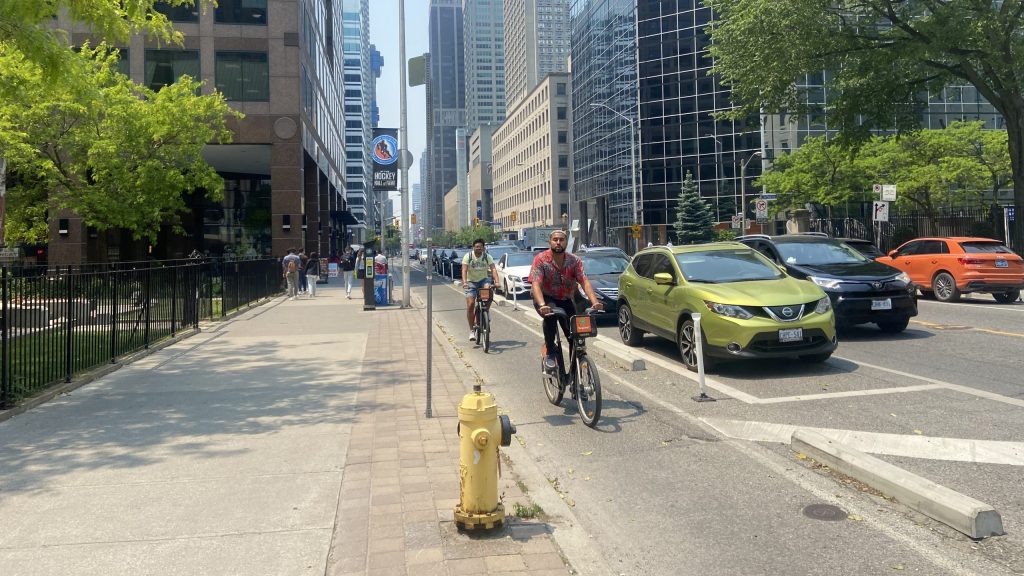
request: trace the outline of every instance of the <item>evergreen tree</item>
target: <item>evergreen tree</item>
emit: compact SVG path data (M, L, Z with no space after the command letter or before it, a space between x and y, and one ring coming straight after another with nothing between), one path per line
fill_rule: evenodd
M704 243L714 241L713 218L708 203L701 198L693 181L692 174L688 171L684 180L678 200L676 216L675 229L677 244L683 245Z

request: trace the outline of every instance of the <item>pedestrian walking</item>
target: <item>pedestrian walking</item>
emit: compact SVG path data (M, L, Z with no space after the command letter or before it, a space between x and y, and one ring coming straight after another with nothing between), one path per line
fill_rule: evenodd
M313 251L309 256L305 270L308 287L308 298L315 298L316 294L316 285L319 279L320 273L320 261L317 252Z
M299 279L299 269L301 265L301 259L296 253L296 249L289 248L286 256L282 258L282 275L285 279L287 284L287 292L289 300L294 300L297 295Z
M299 254L300 261L299 276L299 294L307 293L308 289L306 273L306 269L309 259L304 250L305 249L300 249Z
M340 261L340 265L343 277L343 282L346 289L346 298L351 299L352 290L355 265L355 256L351 247L347 247Z

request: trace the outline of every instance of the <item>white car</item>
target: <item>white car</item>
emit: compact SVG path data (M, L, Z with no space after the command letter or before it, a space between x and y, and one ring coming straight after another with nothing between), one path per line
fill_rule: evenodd
M525 251L512 251L502 255L496 266L500 282L499 288L507 297L511 298L514 291L517 298L530 298L529 294L531 287L528 279L536 253Z

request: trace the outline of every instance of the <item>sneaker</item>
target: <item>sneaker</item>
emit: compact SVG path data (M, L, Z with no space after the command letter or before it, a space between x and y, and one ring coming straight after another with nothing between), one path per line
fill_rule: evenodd
M547 355L544 359L544 365L546 369L551 370L557 368L557 361L555 355Z
M471 341L475 342L476 340L476 332L475 330L471 330L469 334L469 341Z

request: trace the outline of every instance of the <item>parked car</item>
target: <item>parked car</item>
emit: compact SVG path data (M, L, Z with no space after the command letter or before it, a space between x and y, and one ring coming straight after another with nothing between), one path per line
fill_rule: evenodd
M496 266L500 282L498 288L507 297L511 297L514 291L518 298L530 298L529 293L532 287L529 281L529 276L533 261L536 254L531 251L512 251L502 255Z
M885 255L873 242L869 240L850 238L835 238L838 240L852 247L868 258L873 260Z
M620 250L615 250L579 251L573 253L583 260L585 272L594 289L597 296L604 305L606 313L617 313L618 301L618 280L629 264L629 258ZM580 286L575 296L574 302L578 311L584 310L591 304Z
M979 292L990 293L997 302L1010 303L1018 299L1024 284L1024 260L998 240L974 237L915 238L876 260L906 272L925 297L933 297L944 302L953 302L958 300L962 294Z
M841 240L815 235L794 234L774 236L762 235L739 236L736 240L753 248L786 270L794 278L811 281L823 289L831 300L837 325L841 327L874 322L882 332L901 333L908 326L910 318L917 315L916 289L908 275L896 269L868 258Z
M496 264L504 254L509 252L518 251L518 247L510 244L487 244L485 247L486 252L492 257Z
M697 371L693 313L700 313L705 369L711 369L717 360L792 357L811 362L824 362L837 347L835 322L830 299L818 285L788 276L776 265L748 246L734 241L699 245L646 248L637 253L619 278L618 321L620 337L629 346L640 346L646 331L674 341L687 369Z
M589 247L582 247L573 252L574 254L579 255L590 253L591 254L601 253L608 254L615 254L627 259L629 258L628 254L618 247L598 246L591 246Z

